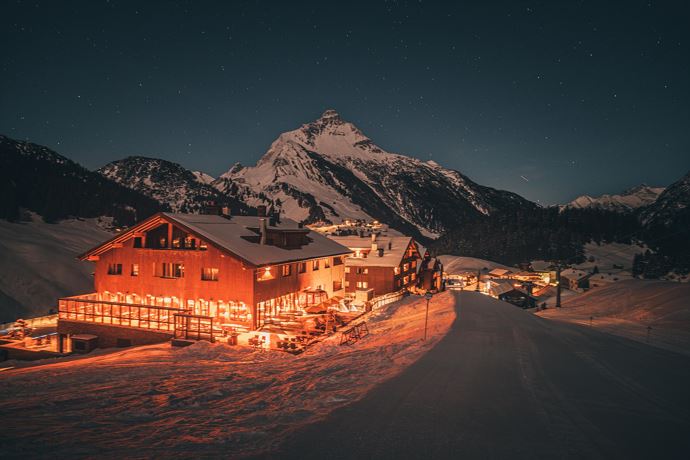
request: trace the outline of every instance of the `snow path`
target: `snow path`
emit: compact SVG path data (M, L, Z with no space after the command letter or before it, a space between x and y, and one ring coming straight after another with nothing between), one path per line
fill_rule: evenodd
M0 372L0 417L4 420L0 438L0 458L52 457L145 458L156 457L181 458L216 457L230 458L268 448L302 425L315 422L336 408L360 399L374 386L396 375L430 349L449 329L454 319L454 299L449 292L434 296L429 315L429 341L421 342L425 301L414 295L369 314L367 321L371 334L352 346L339 346L339 333L297 357L281 352L264 352L203 342L181 349L162 344L69 360L51 360L47 363Z
M430 458L447 459L463 458L690 458L690 358L583 327L546 320L489 297L470 292L458 292L457 320L447 335L428 353L396 377L376 387L361 400L331 413L323 422L311 425L293 436L274 454L273 458Z

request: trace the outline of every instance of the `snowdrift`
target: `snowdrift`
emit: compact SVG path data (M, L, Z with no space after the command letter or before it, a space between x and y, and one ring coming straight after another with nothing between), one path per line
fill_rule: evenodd
M83 358L53 361L47 364L0 372L0 414L21 414L21 423L5 424L3 430L3 453L10 456L99 457L159 457L234 457L272 448L293 430L320 419L336 408L361 398L375 385L396 375L419 358L446 334L455 318L453 297L449 292L433 297L429 317L429 339L423 343L425 299L414 296L385 306L367 317L370 335L351 346L339 346L339 333L296 357L282 352L266 352L203 342L178 350L167 344L148 346Z

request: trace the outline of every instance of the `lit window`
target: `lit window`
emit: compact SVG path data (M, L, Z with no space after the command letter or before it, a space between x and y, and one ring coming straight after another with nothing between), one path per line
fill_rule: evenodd
M156 276L164 278L182 278L184 275L184 266L180 263L163 263L155 265L156 271Z
M357 288L362 289L367 289L368 287L368 282L364 281L358 281L357 284Z
M407 272L409 269L409 264L407 263L406 262L403 266L403 272Z
M416 268L417 264L417 261L416 260L411 262L411 266L412 268Z
M347 273L350 273L350 267L346 266L344 270L346 274Z
M121 275L122 273L122 264L109 264L108 267L108 272L107 270L108 275Z
M403 284L408 284L409 282L409 278L410 278L409 276L405 276L403 279Z
M415 280L416 278L416 273L412 273L411 276L411 280Z
M131 276L138 276L139 274L139 264L132 264L131 269Z
M312 270L315 271L319 270L319 260L313 260L312 263Z
M265 268L260 268L256 270L256 273L257 281L263 281L270 280L275 278L275 276L273 272L272 267L263 267Z
M202 268L201 277L202 280L207 281L218 281L218 277L219 269L217 268Z
M292 275L291 274L291 265L289 264L285 264L287 265L282 265L281 269L283 278L284 277Z
M324 268L330 268L330 260L331 259L328 258L324 259Z
M399 275L400 273L400 267L398 266L394 268L394 273L395 275Z

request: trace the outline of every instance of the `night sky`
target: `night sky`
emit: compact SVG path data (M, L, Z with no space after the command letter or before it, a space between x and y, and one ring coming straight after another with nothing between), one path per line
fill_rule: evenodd
M217 176L237 161L252 165L279 134L318 117L326 108L334 108L386 150L435 161L459 170L481 184L510 190L545 204L567 201L580 194L614 193L637 184L668 185L690 169L690 12L686 2L474 2L455 6L442 2L305 2L300 6L286 2L79 2L3 1L0 7L0 134L44 144L92 169L128 155L158 156Z

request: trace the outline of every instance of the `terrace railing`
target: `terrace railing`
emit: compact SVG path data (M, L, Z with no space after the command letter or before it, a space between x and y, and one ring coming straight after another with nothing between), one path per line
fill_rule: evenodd
M176 339L195 340L204 340L214 342L213 318L209 316L197 315L186 313L178 313L174 313L174 336Z
M132 327L173 333L175 329L175 319L174 315L183 311L176 308L149 305L124 303L99 300L93 295L85 295L58 299L58 315L59 319Z
M369 301L370 305L370 310L375 310L383 306L401 299L408 293L405 289L400 291L394 292L386 294L376 297Z

